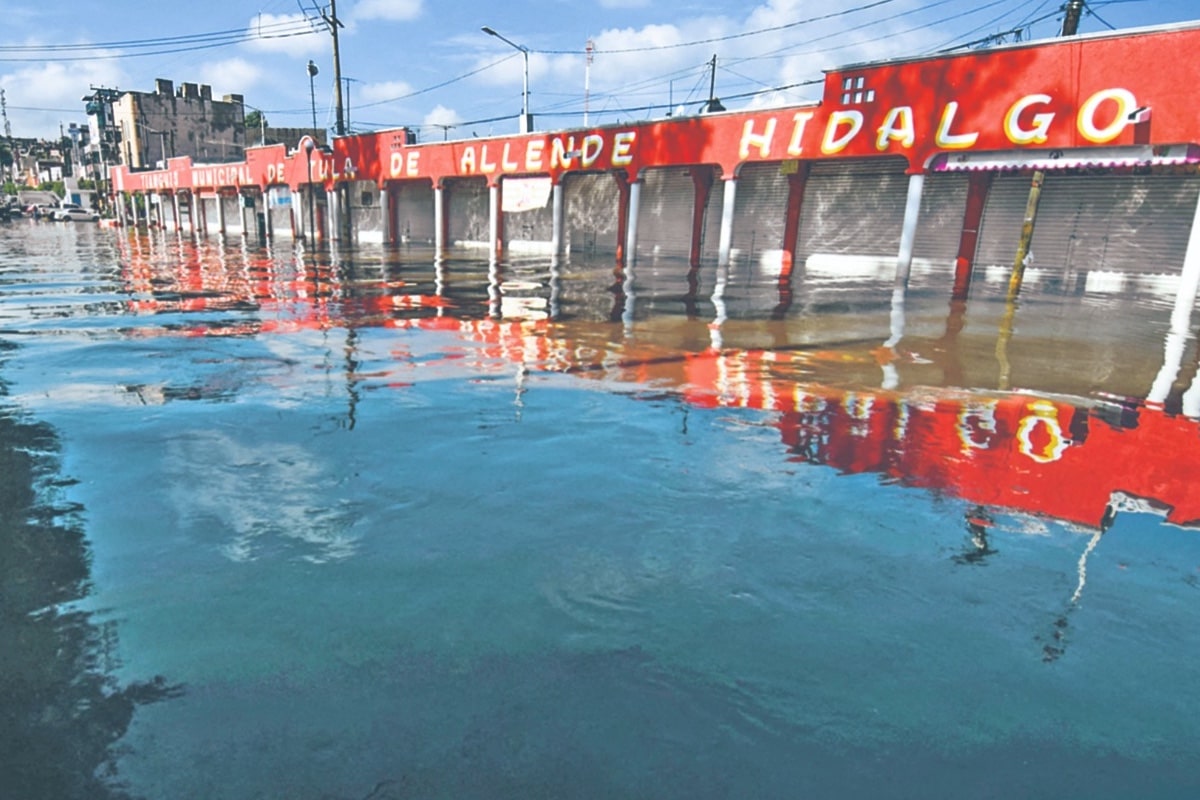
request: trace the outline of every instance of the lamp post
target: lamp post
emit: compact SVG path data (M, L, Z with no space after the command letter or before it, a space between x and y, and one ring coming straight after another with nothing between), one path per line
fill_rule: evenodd
M312 111L312 126L314 138L317 133L317 128L315 104L315 96L314 79L319 71L317 65L310 59L307 65L307 69L310 80L310 99Z
M312 137L306 137L304 144L304 148L306 155L308 183L309 231L310 249L315 249L315 215L314 208L315 204L314 193L312 186L312 176L311 157L316 144Z
M529 48L511 41L488 26L484 26L480 29L485 33L497 38L520 51L523 55L524 67L522 114L520 128L520 133L529 133L531 128L530 121L528 100L529 94Z

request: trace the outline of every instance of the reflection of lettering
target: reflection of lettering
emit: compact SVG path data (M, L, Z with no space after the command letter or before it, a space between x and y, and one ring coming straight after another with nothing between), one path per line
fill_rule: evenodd
M1063 432L1056 407L1047 401L1038 401L1029 404L1029 410L1034 412L1023 417L1018 425L1017 431L1018 451L1039 463L1048 463L1059 460L1069 443ZM1035 443L1035 436L1042 441Z

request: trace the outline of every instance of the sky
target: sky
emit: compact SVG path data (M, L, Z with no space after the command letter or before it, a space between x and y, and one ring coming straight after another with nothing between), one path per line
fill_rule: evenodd
M696 113L712 92L729 110L800 103L820 97L822 70L859 62L930 54L957 47L1055 37L1061 29L1063 0L844 0L832 4L802 0L540 0L536 2L477 0L176 0L149 5L141 0L4 0L0 7L0 84L13 137L57 138L70 123L86 124L82 97L96 87L152 92L157 78L210 85L215 99L241 93L249 110L261 109L272 127L311 127L314 106L318 127L334 127L334 56L329 21L336 12L344 104L351 132L408 127L423 141L516 133L522 106L524 64L528 60L529 108L539 131ZM1094 0L1086 4L1079 34L1200 20L1200 5L1193 0ZM319 69L309 85L308 61Z

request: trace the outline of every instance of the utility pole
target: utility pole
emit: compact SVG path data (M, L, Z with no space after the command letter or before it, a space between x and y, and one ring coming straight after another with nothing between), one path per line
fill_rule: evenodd
M321 16L329 28L332 36L332 52L334 67L335 104L335 129L336 135L341 136L345 135L345 124L344 117L338 29L343 25L337 18L336 5L336 0L330 0L329 13L321 12Z
M1065 15L1061 32L1061 36L1071 36L1076 34L1084 5L1083 0L1071 0L1066 4L1065 11Z
M585 49L586 53L585 78L584 117L584 126L588 128L589 122L590 79L591 66L593 62L594 48L594 42L590 37L586 43Z
M1034 172L1023 223L1021 236L1014 262L1007 295L1009 302L1015 300L1022 286L1024 272L1030 253L1030 247L1042 188L1045 178L1045 172L1039 169ZM1064 8L1065 14L1060 36L1072 36L1076 34L1084 6L1084 0L1069 0Z

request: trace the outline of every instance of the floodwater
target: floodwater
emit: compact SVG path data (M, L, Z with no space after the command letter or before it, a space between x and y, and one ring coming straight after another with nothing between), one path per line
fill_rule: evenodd
M1195 339L1171 326L1174 295L1157 285L1032 275L1017 306L1005 306L1003 279L980 272L967 299L951 303L947 273L916 272L904 297L876 272L798 274L785 294L769 269L646 263L621 273L603 256L555 265L535 257L493 266L467 252L438 265L422 248L257 249L239 241L14 221L0 231L0 795L15 798L1066 798L1193 798L1200 792L1200 514Z

